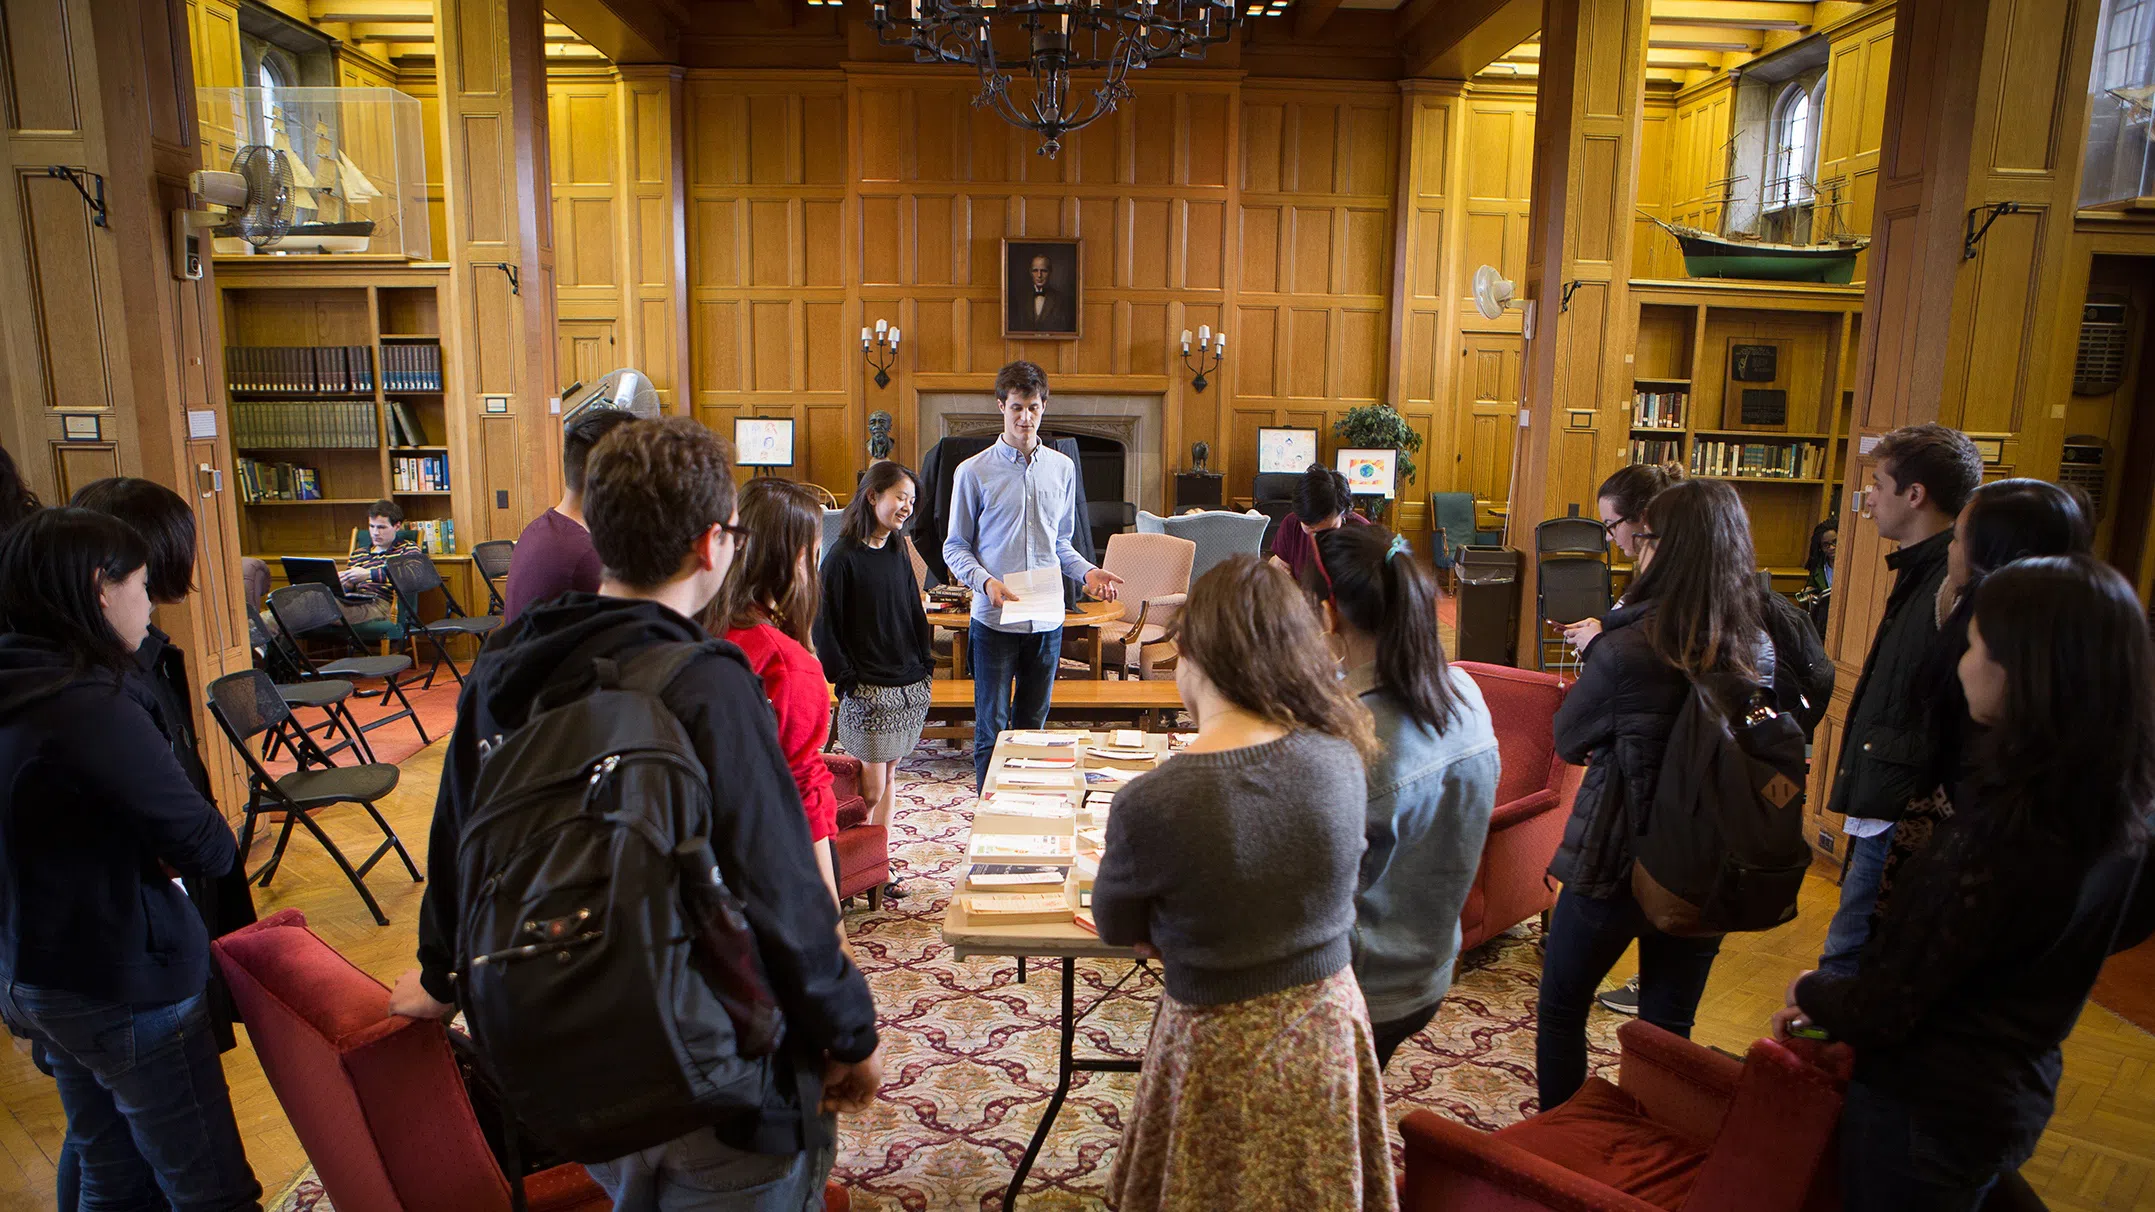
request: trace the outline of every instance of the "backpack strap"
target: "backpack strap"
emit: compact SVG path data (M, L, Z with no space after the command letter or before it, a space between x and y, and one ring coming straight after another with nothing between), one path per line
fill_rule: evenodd
M717 651L714 641L696 642L678 641L654 645L612 669L600 669L601 684L606 685L609 672L615 687L660 697L689 662L706 653ZM614 661L597 662L603 666L616 666Z

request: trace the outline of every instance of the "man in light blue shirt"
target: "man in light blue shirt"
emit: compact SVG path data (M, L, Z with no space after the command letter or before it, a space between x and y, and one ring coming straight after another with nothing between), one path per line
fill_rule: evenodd
M1056 571L1083 582L1088 594L1111 601L1122 578L1090 564L1073 548L1077 467L1066 455L1040 444L1039 431L1049 390L1043 370L1030 361L1007 364L998 374L995 391L1005 427L996 444L960 465L952 486L952 514L943 553L950 572L973 592L969 642L975 687L976 728L975 739L976 790L982 787L997 736L1004 728L1037 729L1045 725L1060 657L1062 631L1059 604L1053 619L1003 622L1003 606L1019 600L1003 579L1038 570Z

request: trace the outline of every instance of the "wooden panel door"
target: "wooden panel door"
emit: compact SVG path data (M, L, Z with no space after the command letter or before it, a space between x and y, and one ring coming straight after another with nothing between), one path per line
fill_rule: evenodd
M1473 491L1478 503L1501 504L1508 498L1519 403L1521 338L1513 334L1469 332L1464 334L1458 385L1456 459L1459 465L1453 481L1458 491Z
M588 386L617 366L615 322L601 320L565 320L557 323L559 372L567 383L580 382Z

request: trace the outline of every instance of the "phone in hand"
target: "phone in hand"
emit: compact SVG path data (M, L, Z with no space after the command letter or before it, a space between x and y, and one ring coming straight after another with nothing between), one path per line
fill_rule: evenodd
M1797 1020L1789 1023L1786 1028L1787 1034L1791 1037L1830 1043L1832 1037L1825 1029L1807 1020Z

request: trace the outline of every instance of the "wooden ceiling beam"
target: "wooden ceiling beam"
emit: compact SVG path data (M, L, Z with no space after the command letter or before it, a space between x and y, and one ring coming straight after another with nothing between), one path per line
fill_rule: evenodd
M391 23L432 25L435 18L432 0L309 0L308 15L314 23Z
M1542 0L1411 0L1399 13L1396 34L1405 51L1407 75L1468 79L1540 30Z
M1313 39L1341 6L1342 0L1296 0L1294 16L1294 31L1297 38Z
M680 38L685 25L681 7L667 0L546 0L546 11L553 20L564 25L614 63L678 63Z
M1787 0L1654 0L1651 15L1652 25L1684 25L1721 29L1748 29L1766 31L1801 31L1809 28L1814 16L1812 3Z
M1723 38L1694 37L1666 38L1656 37L1649 40L1649 49L1704 51L1734 53L1756 54L1763 50L1763 40L1756 42Z

